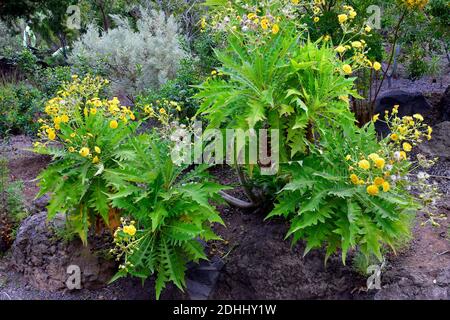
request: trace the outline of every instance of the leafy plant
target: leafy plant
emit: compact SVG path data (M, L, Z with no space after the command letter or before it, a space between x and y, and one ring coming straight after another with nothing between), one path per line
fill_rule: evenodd
M156 272L156 281L155 285L157 299L168 280L182 290L185 285L184 273L188 262L207 258L204 252L202 241L221 239L210 229L213 223L223 223L215 208L210 204L210 200L220 201L218 194L224 187L209 181L204 165L189 170L187 166L174 166L167 143L156 134L146 134L132 138L121 150L127 154L126 160L117 169L106 169L105 176L109 187L116 191L109 196L113 206L118 208L133 221L129 222L123 221L124 226L116 231L115 237L116 247L113 252L124 261L114 280L127 274L145 279Z
M32 135L36 133L38 128L37 119L44 102L44 95L39 90L22 83L13 84L11 83L2 83L0 86L0 136L4 136L8 134L27 134Z
M360 129L350 122L344 127L335 127L334 131L322 126L320 130L321 142L301 162L290 165L285 169L290 175L289 181L279 193L277 204L268 217L281 215L290 220L291 226L286 237L292 236L293 244L302 239L306 240L305 255L313 248L327 247L326 259L340 248L344 265L348 250L358 248L368 260L372 254L382 261L381 248L385 243L395 250L397 244L409 236L411 222L414 216L412 212L417 206L408 192L405 184L389 184L387 177L393 172L408 172L409 164L405 161L385 166L384 156L377 141L374 128L371 124ZM349 164L355 157L357 163L365 168L363 173L356 173L354 165ZM367 176L366 169L372 172ZM368 154L370 160L364 160ZM389 151L386 155L393 155Z
M100 218L113 228L119 213L110 207L110 202L105 193L109 192L103 173L105 168L116 167L116 152L120 146L138 126L131 121L136 117L129 108L122 106L117 98L109 100L101 99L100 95L105 85L106 81L99 78L86 77L81 80L75 76L72 82L66 84L60 94L48 102L45 108L46 117L40 120L41 126L39 135L43 140L35 145L35 151L42 154L47 154L53 156L53 162L38 176L40 189L38 196L48 193L52 194L48 209L49 218L54 217L58 212L68 214L70 223L86 244L89 227ZM61 147L54 145L53 141L57 141Z
M15 236L16 229L20 223L28 214L22 194L23 194L23 185L21 181L10 182L9 179L8 161L4 158L0 158L0 237L0 247L2 243L7 247L11 244ZM7 248L0 248L2 250Z

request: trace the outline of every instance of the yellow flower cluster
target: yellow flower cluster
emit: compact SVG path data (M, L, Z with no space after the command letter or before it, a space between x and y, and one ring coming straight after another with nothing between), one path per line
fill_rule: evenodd
M164 125L168 124L170 119L178 113L182 111L182 104L178 102L170 100L164 99L162 100L157 100L153 103L144 105L142 109L147 116L151 118L154 118ZM214 74L217 74L217 70Z
M353 160L351 155L347 155L346 160L350 162L349 171L351 171L350 182L356 185L365 185L367 193L373 196L378 195L380 190L384 192L390 191L391 187L390 183L387 180L391 173L392 166L386 166L386 160L377 153L370 153L367 157L361 156L359 160Z
M407 8L411 10L414 9L419 9L421 10L428 4L429 0L402 0L402 2Z
M111 129L117 129L120 121L125 124L129 121L136 119L134 114L128 106L121 106L119 99L115 97L111 100L99 98L100 92L104 86L108 84L108 81L97 77L86 76L82 79L75 75L70 83L66 83L53 99L49 100L45 106L45 116L37 121L41 124L38 135L44 142L36 146L45 147L46 143L57 140L63 144L70 153L78 152L81 157L90 158L94 164L100 163L101 148L96 145L96 136L93 132L103 127L103 123ZM94 153L90 152L94 149Z
M407 152L411 151L412 147L420 143L425 139L430 140L433 129L424 123L423 124L424 119L422 115L418 114L411 116L398 117L398 113L399 105L395 105L390 113L385 110L384 121L388 126L391 132L389 138L392 143L402 147L403 151ZM375 115L372 120L374 122L379 121L379 115Z
M342 70L345 74L349 75L359 68L365 68L367 67L372 68L376 71L380 71L382 67L380 63L376 61L371 61L367 58L368 48L366 41L363 39L357 39L357 35L367 35L372 31L371 27L367 25L361 28L352 25L353 20L357 15L356 11L350 6L344 5L343 7L344 13L339 14L337 18L340 24L344 34L344 36L339 44L335 48L336 51L341 59L344 60L344 56L348 56L349 51L352 55L346 60Z

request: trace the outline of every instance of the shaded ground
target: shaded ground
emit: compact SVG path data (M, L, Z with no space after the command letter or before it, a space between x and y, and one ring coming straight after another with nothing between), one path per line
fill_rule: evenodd
M24 184L24 188L23 193L28 205L30 204L39 190L34 180L42 169L46 167L50 159L48 156L39 155L27 150L32 148L32 141L29 137L23 136L11 136L8 141L4 141L0 140L0 157L5 157L9 162L10 177L12 181L22 180Z
M448 223L444 220L439 228L419 225L428 219L419 213L414 231L414 238L408 247L396 255L389 256L381 278L382 290L365 292L366 279L348 266L343 266L339 257L331 257L326 267L324 265L324 252L315 250L302 259L304 247L301 243L293 248L283 239L288 228L286 221L280 220L273 220L265 222L263 213L244 212L235 208L220 206L220 210L227 227L217 227L217 231L226 241L213 243L208 248L210 256L218 255L222 257L226 264L220 276L215 291L210 297L216 299L450 299L450 244L447 233ZM0 299L140 299L152 299L154 294L152 281L146 281L144 288L137 279L123 279L102 289L59 292L54 293L39 291L30 287L21 276L10 269L7 257L0 260ZM22 150L31 146L31 140L25 137L13 137L9 143L0 143L0 150L10 161L11 178L24 180L26 200L31 201L37 191L34 179L40 170L46 166L48 159ZM447 217L450 213L450 179L439 179L438 181L444 196L440 201L439 208ZM225 184L233 184L236 180L231 170L219 167L212 172ZM441 161L432 169L432 173L450 178L450 163ZM163 294L162 299L188 299L187 295L180 293L170 286ZM433 94L432 105L439 100L437 94ZM242 194L241 190L235 189L234 195Z

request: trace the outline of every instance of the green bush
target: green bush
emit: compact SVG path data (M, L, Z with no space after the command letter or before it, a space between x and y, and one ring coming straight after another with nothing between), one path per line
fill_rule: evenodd
M21 83L16 85L7 83L0 86L0 136L4 136L7 134L28 134L32 135L36 133L39 126L37 122L39 112L42 108L45 98L42 92L37 89Z

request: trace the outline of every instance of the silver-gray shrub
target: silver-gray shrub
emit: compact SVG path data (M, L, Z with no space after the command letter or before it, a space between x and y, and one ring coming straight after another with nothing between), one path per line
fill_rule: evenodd
M94 24L89 25L86 32L79 40L75 42L69 60L75 67L88 65L102 73L111 80L113 93L134 96L145 89L150 88L157 89L168 80L175 77L180 62L186 55L179 42L178 25L173 16L166 17L163 12L140 7L140 16L135 29L126 18L114 15L112 17L117 27L106 32L100 32Z

